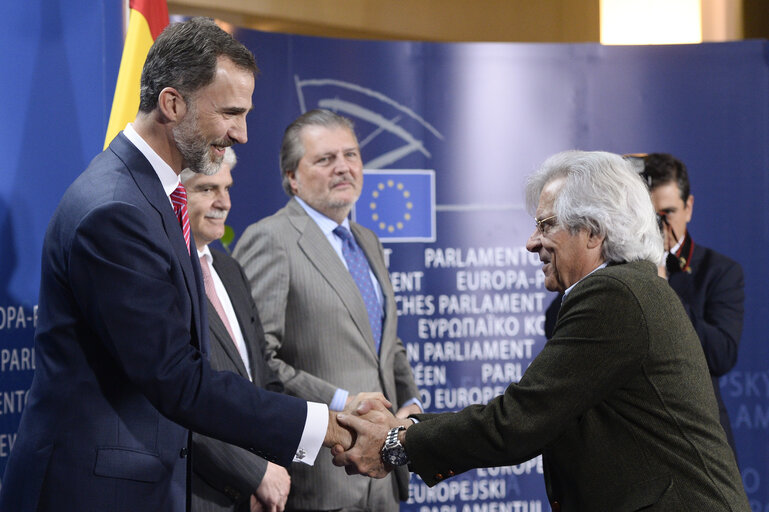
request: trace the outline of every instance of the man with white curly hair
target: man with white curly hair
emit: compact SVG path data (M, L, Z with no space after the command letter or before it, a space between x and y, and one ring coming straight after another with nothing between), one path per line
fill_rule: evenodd
M554 511L681 511L686 510L750 511L734 457L720 425L715 397L698 337L674 291L656 273L664 251L650 197L642 180L619 155L601 152L568 151L549 158L528 180L525 197L536 224L526 248L540 256L547 289L565 294L553 335L518 383L510 384L504 394L483 405L473 405L457 413L414 416L418 423L393 418L374 405L360 407L358 413L370 412L366 418L340 414L339 421L357 430L356 444L346 452L334 447L335 463L374 476L386 473L394 464L407 464L430 485L473 468L517 464L542 454L547 493Z

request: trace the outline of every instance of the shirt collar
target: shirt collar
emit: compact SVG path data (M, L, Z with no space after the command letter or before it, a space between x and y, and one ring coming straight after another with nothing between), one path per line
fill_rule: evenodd
M307 213L317 224L325 236L330 236L335 228L340 224L309 206L306 202L297 196L293 197ZM350 229L348 217L345 217L341 225L348 229Z
M673 254L675 255L678 251L686 237L686 231L683 236L679 239L675 245L669 249L668 253Z
M608 262L605 262L600 265L584 276L579 280L564 291L564 297L566 297L574 287L577 284L586 277L598 270L604 268L608 265Z
M203 251L199 250L197 251L198 257L199 258L205 256L208 263L212 263L212 255L208 245L204 246Z
M180 182L180 178L172 169L151 147L136 131L130 122L123 131L124 134L145 157L150 163L161 182L166 195L170 196L173 191L177 188Z

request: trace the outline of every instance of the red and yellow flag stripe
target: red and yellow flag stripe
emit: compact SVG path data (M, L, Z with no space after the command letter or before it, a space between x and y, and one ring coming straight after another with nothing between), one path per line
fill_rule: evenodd
M129 5L130 9L129 22L108 126L105 139L104 148L106 148L112 140L127 124L135 119L139 107L140 83L142 69L148 52L155 39L169 23L169 18L166 0L130 0Z

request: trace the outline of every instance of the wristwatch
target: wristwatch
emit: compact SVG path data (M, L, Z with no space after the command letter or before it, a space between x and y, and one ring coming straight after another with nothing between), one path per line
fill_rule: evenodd
M391 429L386 436L385 442L381 450L381 459L387 464L394 466L399 466L407 464L410 462L403 446L398 439L398 435L401 430L406 430L406 427L402 426L398 426Z

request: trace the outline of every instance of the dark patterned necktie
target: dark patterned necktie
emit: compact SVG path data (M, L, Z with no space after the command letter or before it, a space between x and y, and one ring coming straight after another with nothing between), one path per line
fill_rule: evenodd
M362 296L368 315L377 353L378 353L381 340L383 313L379 303L378 297L370 276L368 263L364 253L357 243L349 230L343 226L339 226L332 231L342 240L342 253L351 274Z

